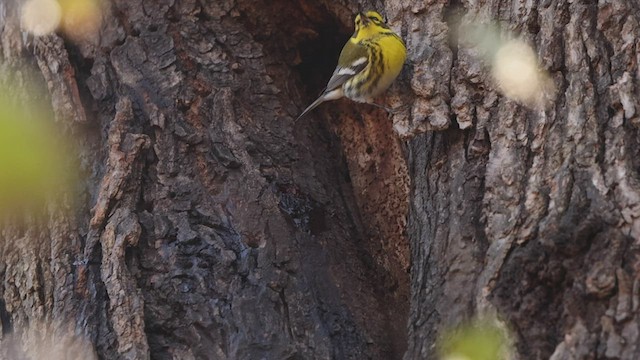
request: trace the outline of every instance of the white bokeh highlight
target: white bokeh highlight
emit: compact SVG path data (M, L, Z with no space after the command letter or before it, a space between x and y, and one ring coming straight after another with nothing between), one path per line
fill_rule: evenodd
M21 24L23 29L31 33L35 36L43 36L51 33L57 29L61 21L62 15L62 10L60 4L55 0L29 0L24 3L21 9Z
M494 80L498 88L502 94L525 105L535 107L544 105L546 96L554 93L553 84L545 71L540 68L538 59L534 51L530 46L523 42L518 40L510 40L500 44L493 58L491 72Z

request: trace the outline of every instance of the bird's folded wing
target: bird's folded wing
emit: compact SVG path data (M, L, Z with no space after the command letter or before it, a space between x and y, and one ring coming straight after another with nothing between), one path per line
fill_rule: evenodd
M360 72L368 65L368 54L365 47L348 41L342 51L338 63L338 65L328 83L324 93L330 92L342 86L346 81Z

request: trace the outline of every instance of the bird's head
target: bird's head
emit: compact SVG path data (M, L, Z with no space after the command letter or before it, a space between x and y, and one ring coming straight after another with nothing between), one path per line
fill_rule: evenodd
M379 33L389 31L389 28L385 20L382 15L375 11L368 11L364 13L362 11L356 16L355 21L355 31L352 37L358 40L367 39L371 38Z

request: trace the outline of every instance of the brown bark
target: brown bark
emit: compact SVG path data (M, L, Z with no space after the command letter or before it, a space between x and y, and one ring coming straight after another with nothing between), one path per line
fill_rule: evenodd
M456 119L460 128L467 128L470 120L475 126L463 131L450 126L447 131L422 133L409 140L409 173L413 182L408 233L412 243L412 295L407 360L429 356L438 332L477 313L497 313L515 337L519 359L639 358L637 292L638 196L637 138L639 10L636 2L614 1L601 2L577 1L511 2L485 1L474 4L441 2L428 6L428 15L412 15L406 22L416 22L415 18L435 17L420 34L436 34L429 43L436 53L423 64L424 55L414 50L410 59L426 79L436 79L436 95L425 100L434 111L426 120L413 125L412 129L430 128L439 117ZM548 110L530 110L497 94L475 52L461 45L450 50L440 29L452 6L462 6L460 25L497 19L505 32L511 31L537 48L543 67L549 71L558 89L554 103ZM437 107L443 102L451 107Z
M100 358L327 359L434 359L434 344L442 330L480 313L495 313L512 330L520 359L638 358L638 216L638 68L640 7L632 1L515 1L379 3L238 0L210 1L180 0L163 2L114 0L106 5L99 37L78 42L59 34L36 38L22 36L16 16L17 2L0 3L0 80L35 81L47 89L56 121L77 143L84 182L75 201L52 206L47 221L5 221L0 233L0 294L1 357L9 357L41 340L27 329L42 326L44 334L76 334L60 352L89 354L94 350ZM343 41L351 34L351 14L369 7L383 10L408 43L408 64L386 97L387 104L409 107L391 116L376 108L343 100L327 104L296 124L292 119L326 82ZM551 107L534 111L499 94L476 50L457 41L461 25L498 20L503 34L515 33L534 47L558 89Z
M26 234L7 226L2 235L2 332L25 334L20 340L30 347L28 323L62 323L90 340L101 358L130 358L327 359L400 358L406 343L404 332L408 310L408 251L402 230L406 209L406 186L397 187L394 181L371 183L376 165L391 177L406 176L403 164L390 161L401 154L386 121L379 137L393 148L383 160L345 161L334 133L314 122L292 123L301 100L294 89L300 86L296 45L312 39L307 18L327 11L320 4L290 7L283 1L270 8L250 1L232 1L204 4L186 0L173 3L117 1L107 7L98 43L77 43L54 34L22 44L15 19L16 3L7 4L7 15L3 20L3 63L9 73L34 58L41 83L47 84L56 117L82 146L79 156L86 178L77 218L58 214L48 224L30 225ZM329 14L312 25L339 24ZM374 194L354 193L352 183L358 188L370 187ZM349 176L349 167L365 174ZM385 187L399 196L383 196ZM384 215L373 211L379 206L388 210ZM331 41L332 52L340 49Z

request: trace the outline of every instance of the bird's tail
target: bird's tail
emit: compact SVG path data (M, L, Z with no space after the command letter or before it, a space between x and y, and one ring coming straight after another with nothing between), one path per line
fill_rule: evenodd
M303 117L305 115L312 110L325 101L325 97L323 96L321 96L317 99L302 112L296 119L296 121Z

